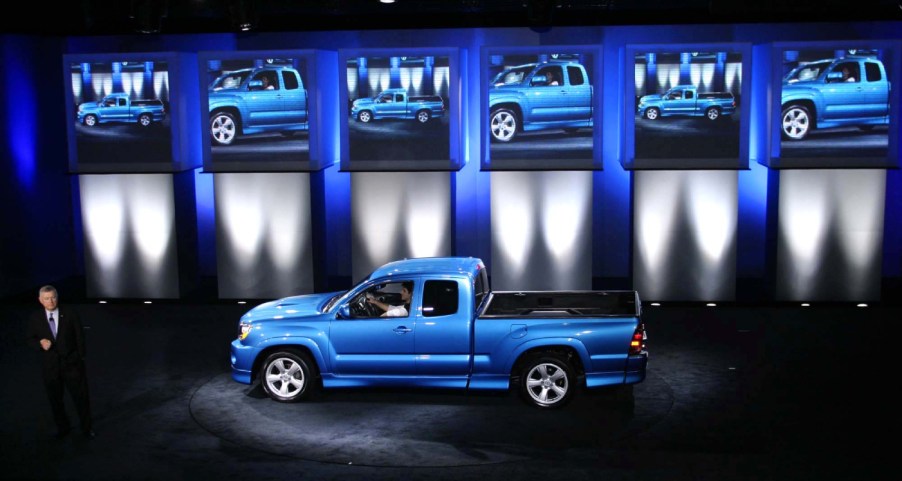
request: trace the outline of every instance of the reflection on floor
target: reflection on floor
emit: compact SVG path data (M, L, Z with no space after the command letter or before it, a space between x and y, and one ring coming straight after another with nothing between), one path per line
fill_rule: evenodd
M279 404L229 379L229 343L235 334L237 319L248 307L228 304L156 303L152 305L115 303L77 306L87 324L88 365L97 438L88 442L76 434L57 442L35 354L24 345L24 320L31 305L4 305L6 327L0 335L0 366L4 375L0 394L2 479L183 479L219 476L228 478L337 480L442 479L718 479L869 479L880 473L887 460L875 437L890 420L890 399L881 389L893 382L887 342L889 322L902 318L901 307L675 306L647 307L644 312L651 354L648 379L628 393L586 392L563 411L546 413L527 406L514 394L473 394L439 391L352 390L327 392L310 404Z

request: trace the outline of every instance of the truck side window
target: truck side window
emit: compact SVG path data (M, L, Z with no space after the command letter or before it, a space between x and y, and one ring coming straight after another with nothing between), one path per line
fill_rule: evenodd
M579 67L572 66L568 66L567 69L570 82L570 85L581 85L585 83L582 71Z
M284 88L287 90L294 90L299 88L299 83L296 75L292 72L283 72L283 76Z
M403 94L396 94L395 97L395 101L398 102L403 102Z
M126 99L124 98L119 98L118 101L118 105L122 107L126 106Z
M858 82L860 78L860 69L857 62L846 62L838 64L834 69L833 72L841 72L842 75L838 82Z
M686 91L685 94L685 99L691 99L694 97L694 93L691 91Z
M431 280L425 282L423 294L423 317L433 317L454 314L458 312L459 304L459 291L457 281L441 280Z
M878 64L871 62L865 62L865 70L866 78L868 82L873 82L882 80L881 72Z

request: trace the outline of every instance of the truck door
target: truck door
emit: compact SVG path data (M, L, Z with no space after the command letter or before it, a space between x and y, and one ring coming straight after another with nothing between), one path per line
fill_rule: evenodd
M281 71L282 81L282 109L283 113L280 117L280 123L293 124L308 122L307 94L298 75L295 71L287 70Z
M567 116L568 120L592 120L592 87L585 75L583 69L575 65L571 65L566 68L569 81L567 89L568 112Z
M249 87L249 93L245 98L245 103L248 114L247 118L243 120L250 126L258 126L276 124L280 123L279 119L282 114L282 104L283 90L276 71L266 70L255 74L251 79L263 82L263 88Z
M827 74L825 78L825 87L823 91L825 110L822 114L823 118L829 120L839 120L860 118L870 116L865 112L869 109L866 104L864 88L858 61L838 62Z
M568 89L563 80L563 72L560 66L554 65L540 68L532 78L541 75L546 76L546 82L540 83L531 81L530 88L526 90L529 101L530 112L528 117L534 122L570 120L572 115L569 111L570 101Z
M470 352L470 336L473 313L472 300L469 295L470 289L462 283L469 282L462 279L430 279L423 282L422 305L415 341L416 355L416 370L418 376L437 376L453 378L443 385L450 388L455 384L464 388L469 370Z
M670 100L665 99L664 104L666 110L671 114L690 115L695 113L696 103L696 98L695 91L686 89L688 90L673 90L668 96Z
M872 118L888 117L889 113L889 84L883 73L883 69L879 63L872 61L864 61L864 72L862 85L864 101L864 116Z
M330 328L330 340L334 351L332 360L334 373L342 376L365 375L415 375L414 340L416 325L416 308L417 289L415 286L410 308L406 317L380 317L384 312L375 305L369 304L369 314L362 314L360 310L352 310L355 314L349 319L335 319ZM393 305L401 304L399 295L404 281L374 284L351 300L351 305L366 306L365 295L369 292L383 303Z
M129 121L129 101L124 97L117 97L119 98L114 98L104 104L109 106L104 112L103 116L108 120L113 121L113 120L118 121L125 122Z

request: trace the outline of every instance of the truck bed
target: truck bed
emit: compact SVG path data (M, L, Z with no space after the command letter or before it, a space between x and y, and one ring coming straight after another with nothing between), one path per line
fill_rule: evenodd
M479 317L484 318L537 317L610 317L639 316L641 307L637 291L533 291L512 292L493 292L487 301Z

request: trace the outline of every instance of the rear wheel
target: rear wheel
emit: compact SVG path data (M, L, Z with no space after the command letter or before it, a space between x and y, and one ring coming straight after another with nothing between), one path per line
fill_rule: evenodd
M152 118L150 114L140 114L137 120L138 124L144 127L149 127L152 123Z
M573 396L575 388L575 370L563 354L552 352L538 353L527 360L520 374L520 392L525 401L539 408L546 409L555 409L564 406Z
M431 115L429 111L425 110L420 110L422 111L417 112L416 119L417 117L417 121L423 124L427 123L431 118Z
M705 114L706 118L712 121L717 121L720 117L720 111L718 108L714 107L708 107L710 108L706 109Z
M260 374L260 380L265 392L275 401L289 403L298 402L309 397L314 390L314 378L313 363L307 355L299 352L286 350L274 353L268 356L264 362Z

